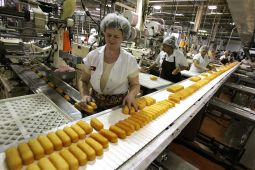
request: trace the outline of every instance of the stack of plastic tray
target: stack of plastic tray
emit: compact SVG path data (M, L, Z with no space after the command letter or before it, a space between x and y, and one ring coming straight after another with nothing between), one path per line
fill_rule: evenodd
M22 140L36 136L54 128L58 127L71 121L71 118L57 107L54 103L43 94L35 94L1 100L0 101L0 146L0 152L3 152L8 146L13 145Z

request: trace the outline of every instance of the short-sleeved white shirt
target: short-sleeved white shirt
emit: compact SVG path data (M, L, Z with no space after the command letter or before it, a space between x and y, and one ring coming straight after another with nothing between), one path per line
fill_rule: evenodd
M176 67L178 67L183 66L188 67L188 64L186 58L185 58L183 53L180 50L176 49L175 49L173 53L169 57L166 52L162 51L161 51L156 59L156 65L157 63L160 67L161 69L161 66L165 57L166 61L170 62L174 62L174 57L175 59L175 63Z
M219 58L221 59L219 60L228 59L229 62L231 60L231 56L229 55L227 56L223 55Z
M122 94L127 92L129 87L128 76L133 74L133 73L138 71L138 65L136 59L129 53L123 49L121 47L120 54L117 60L114 64L110 73L109 78L107 82L103 92L101 90L100 86L100 82L103 71L104 56L105 46L102 46L90 52L83 60L83 61L85 65L85 70L88 70L91 76L90 81L91 84L93 89L99 93L102 94L112 95L117 94Z
M203 67L207 67L207 66L210 62L210 60L207 55L203 58L199 52L198 54L196 54L193 58L193 60L198 60L200 65ZM197 68L194 64L193 62L192 64L189 71L193 72L200 73L204 72L204 70Z

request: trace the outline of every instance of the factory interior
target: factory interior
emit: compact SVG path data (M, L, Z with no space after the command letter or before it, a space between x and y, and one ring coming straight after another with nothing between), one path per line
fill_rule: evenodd
M250 0L0 0L0 151L0 170L110 170L115 169L126 170L255 170L255 133L254 129L255 121L255 0Z

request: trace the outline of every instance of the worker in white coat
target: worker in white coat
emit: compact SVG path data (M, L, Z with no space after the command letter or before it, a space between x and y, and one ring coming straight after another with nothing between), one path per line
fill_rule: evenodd
M97 33L96 29L94 28L92 28L90 32L90 35L88 39L88 44L91 45L96 43L98 34Z
M224 65L230 62L232 62L233 59L232 58L230 54L230 51L227 50L223 53L225 54L220 57L220 62Z
M127 19L120 15L113 13L109 13L101 22L101 29L104 34L106 45L98 48L92 51L83 59L85 70L82 74L79 84L79 88L82 98L82 103L85 104L91 101L95 101L100 110L108 109L121 104L126 105L130 108L133 107L137 110L138 109L135 100L136 95L140 92L139 77L139 71L137 62L134 56L133 56L122 48L121 44L123 40L127 40L130 36L131 28L130 24ZM92 92L89 94L89 83L92 88Z
M205 45L203 46L199 49L199 53L197 54L193 57L193 61L189 71L197 73L201 73L209 70L209 66L210 60L207 54L208 53L208 49L210 49Z
M155 63L150 66L149 69L150 70L156 66L157 65L161 66L160 67L160 77L164 79L168 80L172 82L177 82L181 81L181 74L180 72L188 67L188 64L186 58L185 58L183 53L177 48L176 37L172 36L168 36L170 37L166 37L163 41L162 50L156 59Z

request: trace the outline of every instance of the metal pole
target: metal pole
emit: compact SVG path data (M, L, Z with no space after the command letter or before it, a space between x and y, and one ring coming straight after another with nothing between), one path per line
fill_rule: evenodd
M228 40L227 46L226 46L225 50L227 50L230 40L232 36L233 32L236 27L234 27L231 32L230 36Z

